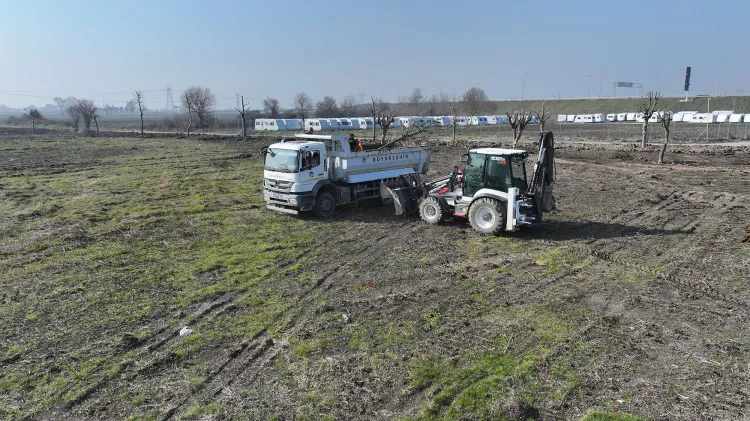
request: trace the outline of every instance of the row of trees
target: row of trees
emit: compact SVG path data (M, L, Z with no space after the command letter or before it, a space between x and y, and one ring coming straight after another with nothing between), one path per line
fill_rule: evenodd
M415 88L409 96L400 99L391 107L400 115L450 115L451 111L457 108L464 114L473 115L494 111L494 106L490 103L486 94L481 88L474 87L467 90L460 99L453 97L446 93L441 93L425 99L420 88ZM304 93L299 93L295 95L293 111L297 114L297 118L306 118L312 115L322 118L349 117L358 117L371 116L368 110L360 105L356 96L348 96L339 104L336 99L330 96L326 96L314 104L308 95ZM282 114L279 99L268 97L262 101L264 110L271 118L280 118Z

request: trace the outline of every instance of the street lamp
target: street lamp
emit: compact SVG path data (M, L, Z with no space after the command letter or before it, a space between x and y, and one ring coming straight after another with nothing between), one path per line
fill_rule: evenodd
M595 76L592 74L588 74L586 75L587 79L587 98L590 98L590 87L591 77Z

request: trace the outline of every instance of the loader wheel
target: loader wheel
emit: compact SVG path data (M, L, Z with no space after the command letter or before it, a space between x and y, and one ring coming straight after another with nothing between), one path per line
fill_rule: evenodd
M419 208L420 215L421 219L429 224L433 225L438 223L443 220L445 215L444 210L442 205L438 199L434 197L428 197L420 203Z
M335 198L331 193L327 192L322 192L317 196L313 212L315 216L320 218L327 219L331 219L333 215L335 207Z
M469 220L472 227L479 233L487 235L493 235L498 233L503 230L506 222L506 206L500 201L490 198L485 197L476 200L471 206L469 210Z

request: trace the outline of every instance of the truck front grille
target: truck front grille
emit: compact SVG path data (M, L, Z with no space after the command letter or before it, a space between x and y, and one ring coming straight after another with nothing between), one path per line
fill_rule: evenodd
M286 193L290 192L294 181L289 181L270 179L264 179L264 187L269 190L273 191L282 192L286 192Z

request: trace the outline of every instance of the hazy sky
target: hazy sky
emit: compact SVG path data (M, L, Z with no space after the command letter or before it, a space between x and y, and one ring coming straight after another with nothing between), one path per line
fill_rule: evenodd
M135 88L146 91L149 108L162 109L166 103L166 84L171 83L176 104L180 90L195 84L211 88L219 98L219 108L234 107L236 93L244 94L254 108L267 96L277 97L284 106L291 106L295 92L306 92L316 101L328 94L340 100L347 95L378 96L391 101L419 86L427 96L443 91L460 96L467 87L480 86L493 99L520 98L524 74L527 98L586 97L590 78L591 96L599 96L600 78L602 95L612 96L612 81L633 81L674 96L681 93L685 65L693 66L692 94L715 94L720 70L720 92L750 94L748 21L750 1L726 0L719 3L684 1L514 1L341 1L337 0L135 1L21 1L1 0L0 7L0 104L18 106L50 104L51 97L73 95L122 106ZM618 95L638 95L636 90L618 90Z

